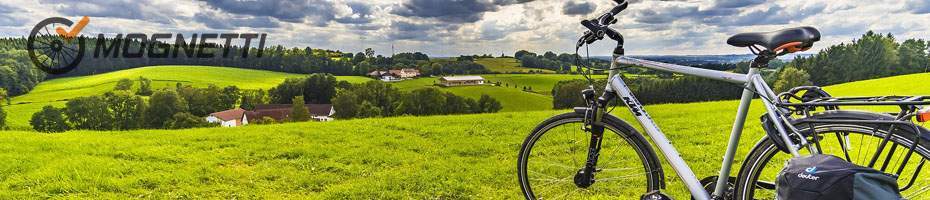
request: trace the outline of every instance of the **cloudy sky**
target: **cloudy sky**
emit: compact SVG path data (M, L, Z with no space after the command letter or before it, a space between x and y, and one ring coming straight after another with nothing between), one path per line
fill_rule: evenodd
M371 47L379 54L390 54L392 44L397 52L420 51L435 56L451 56L465 54L511 54L517 50L571 52L576 39L584 29L577 22L604 12L615 4L609 0L407 0L282 0L224 0L190 1L159 0L147 1L117 0L83 1L79 3L63 0L20 0L0 2L0 36L25 37L36 23L47 17L63 17L76 21L82 16L91 16L91 22L82 33L86 35L125 33L151 33L255 32L268 33L268 43L289 46L306 46L355 52ZM867 1L813 0L774 1L752 0L655 1L635 0L619 17L619 23L613 26L626 36L628 54L745 54L749 50L727 46L725 42L728 36L739 32L766 31L799 26L814 26L823 32L823 39L814 49L849 41L869 30L893 34L898 38L917 38L930 39L930 4L925 0L871 0ZM604 42L591 48L592 55L609 55L611 44Z

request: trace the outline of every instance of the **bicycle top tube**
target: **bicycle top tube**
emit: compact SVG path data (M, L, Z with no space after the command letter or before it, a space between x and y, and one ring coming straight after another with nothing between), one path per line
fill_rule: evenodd
M639 59L627 56L620 56L614 61L623 64L633 65L666 72L676 73L695 76L739 84L745 84L749 82L749 79L747 75L723 71L712 70L693 67L679 65Z

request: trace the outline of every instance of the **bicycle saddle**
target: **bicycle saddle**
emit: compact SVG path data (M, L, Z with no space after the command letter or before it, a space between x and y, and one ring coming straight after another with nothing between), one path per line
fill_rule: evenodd
M764 47L768 50L775 52L784 49L788 50L790 52L803 51L812 46L814 42L819 41L821 36L819 31L812 27L805 26L805 27L790 28L771 32L764 32L742 33L731 36L727 41L728 44L738 47L744 47L756 45Z

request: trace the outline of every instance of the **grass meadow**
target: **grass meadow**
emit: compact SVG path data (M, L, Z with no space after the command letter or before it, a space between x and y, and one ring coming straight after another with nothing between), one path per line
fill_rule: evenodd
M543 73L555 73L554 71L545 69L540 69L528 68L522 67L521 61L514 58L479 58L475 60L475 63L480 64L484 66L489 70L493 72L504 73L527 73L532 70L535 71L540 71Z
M47 105L63 107L66 101L71 98L101 94L112 90L119 79L127 78L135 81L141 76L152 80L153 89L173 87L178 83L202 87L212 84L222 87L233 85L243 89L262 89L266 90L279 84L287 78L303 77L307 75L255 70L221 67L199 66L152 66L119 71L95 75L54 79L42 82L27 94L12 98L12 105L3 107L8 114L8 124L15 129L31 129L28 122L33 113L37 112ZM351 76L338 76L337 79L357 83L365 82L371 79L365 77ZM134 90L139 87L138 82L134 83Z
M381 118L268 125L253 125L237 128L214 128L179 130L146 130L119 132L73 131L56 134L46 134L18 131L5 131L0 137L0 199L45 198L287 198L316 199L520 199L515 173L516 157L522 141L535 125L548 117L568 110L535 111L446 116ZM645 107L699 177L716 175L736 108L736 100L698 103L650 105ZM828 91L846 95L865 94L930 94L930 85L920 85L910 81L930 80L930 73L887 78L877 82L863 81L828 87ZM738 166L751 147L763 134L756 120L762 113L761 103L757 100L753 104L736 159ZM689 198L686 190L669 166L664 165L668 193L679 199ZM613 112L631 123L633 119L622 106ZM413 89L412 81L397 83L400 88Z

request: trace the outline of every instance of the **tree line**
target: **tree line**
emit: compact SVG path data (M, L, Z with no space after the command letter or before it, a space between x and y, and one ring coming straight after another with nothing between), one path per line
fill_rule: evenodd
M851 42L831 46L809 57L797 57L786 66L798 69L805 73L809 74L810 80L804 80L820 86L898 75L925 72L930 71L930 53L928 49L930 42L920 39L909 39L898 43L892 34L880 34L870 31L860 38Z
M222 88L212 85L205 88L198 88L188 85L177 84L174 88L167 88L153 91L150 85L151 81L141 76L137 81L141 84L136 91L132 91L134 81L127 79L120 79L113 90L100 95L89 96L74 98L67 101L64 108L56 108L52 106L46 106L39 112L33 114L30 123L34 130L42 132L60 132L73 129L82 130L116 130L153 129L175 129L216 126L206 122L202 117L214 112L229 109L235 106L240 96L239 89L234 86Z
M410 115L418 116L448 114L483 113L493 113L502 109L500 102L484 93L478 100L460 96L434 88L422 88L407 92L403 92L389 84L378 81L371 81L360 84L354 84L349 87L339 89L333 99L333 105L336 110L336 118L356 118L379 117Z
M26 50L16 49L10 49L0 48L0 87L6 91L8 96L14 96L27 93L46 77L46 73L33 66ZM5 44L0 43L0 47Z
M521 66L529 68L544 69L555 71L558 73L579 73L578 69L574 67L576 58L575 54L562 53L558 54L548 51L540 55L524 50L518 50L513 57L521 61ZM607 61L596 59L587 59L586 62L594 68L605 69L609 66L609 62Z

